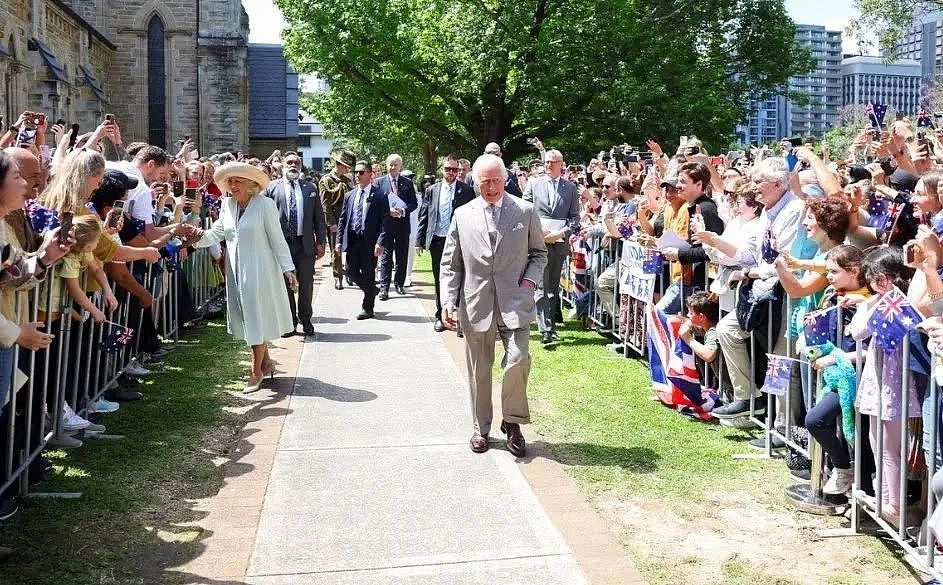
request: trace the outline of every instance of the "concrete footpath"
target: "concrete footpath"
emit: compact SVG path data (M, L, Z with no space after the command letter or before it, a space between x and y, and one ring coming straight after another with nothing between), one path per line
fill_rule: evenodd
M559 531L555 528L510 453L496 445L485 455L472 454L467 445L471 430L467 391L461 375L418 298L410 295L377 303L379 320L356 321L361 296L357 289L333 290L331 281L325 278L315 304L316 339L305 346L275 455L245 582L262 585L480 584L485 583L576 585L588 581Z

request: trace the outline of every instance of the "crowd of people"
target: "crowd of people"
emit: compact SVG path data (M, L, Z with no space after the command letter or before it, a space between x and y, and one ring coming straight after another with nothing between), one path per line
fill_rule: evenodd
M853 487L855 458L881 485L865 480L862 490L879 495L881 514L893 523L903 514L918 527L925 514L926 490L942 491L943 479L926 477L927 461L941 462L940 441L932 445L929 431L942 412L929 389L943 350L943 145L939 134L897 119L887 131L861 130L848 153L833 157L824 143L784 139L778 152L762 148L711 155L695 137L685 137L671 153L652 140L642 152L622 144L584 164L567 164L562 153L533 141L540 155L525 165L504 166L499 144L490 143L476 163L449 154L441 159L440 174L416 180L396 153L386 157L385 170L345 149L332 154L333 168L323 174L304 169L298 153L277 151L266 159L229 153L201 157L191 140L179 140L175 154L142 142L124 144L119 124L109 115L94 132L79 136L33 112L25 112L0 140L0 405L24 374L42 389L67 381L78 400L55 400L51 392L34 392L31 407L4 409L3 416L34 419L12 427L34 431L2 437L27 453L44 445L78 448L76 433L104 432L100 416L141 397L137 379L165 354L154 308L160 282L200 248L208 248L220 266L229 331L253 349L245 390L252 391L278 370L267 349L273 338L314 334L311 297L316 261L329 255L334 288L357 286L363 295L359 320L376 318L376 302L409 293L414 255L430 252L436 298L433 330L455 329L470 347L502 338L511 356L505 366L506 384L520 386L520 397L505 404L504 430L512 453L525 453L519 425L529 422L525 390L529 362L525 332L533 311L543 346L559 343L564 296L585 329L602 318L644 335L654 400L700 420L744 429L767 417L775 432L751 442L759 449L785 450L806 431L827 454L826 494L843 495ZM484 324L466 305L474 294L457 259L471 244L460 244L456 216L480 225L493 239L476 254L499 267L501 241L519 239L507 288L486 274L482 286L496 287ZM103 394L89 387L88 369L107 366L78 352L110 351L88 341L112 324L111 313L126 305L129 323L140 323L131 363ZM632 245L643 251L645 275L662 284L649 299L638 299L626 290L626 264L616 251ZM200 327L184 270L173 293L181 325ZM473 405L476 427L471 450L487 450L491 400ZM95 323L59 349L72 359L47 358L67 322ZM0 497L0 520L16 512L15 483ZM491 365L468 353L483 378L476 383L490 396ZM30 463L30 480L41 480L50 463L38 456ZM807 479L809 461L788 457L794 475ZM911 429L912 457L901 459L902 428ZM924 478L902 494L900 476L920 476ZM460 209L484 197L480 218ZM37 288L38 307L26 306L24 292ZM608 266L591 261L598 250L610 250ZM857 433L867 437L858 453L852 448Z
M940 183L943 167L943 134L899 118L887 130L861 129L848 152L833 157L825 143L785 138L776 149L764 148L710 154L696 138L686 136L670 153L652 140L641 153L620 145L583 165L565 165L559 152L550 149L515 174L524 194L541 213L548 249L562 244L559 254L569 256L569 269L562 271L573 313L588 329L608 319L628 336L643 331L652 380L652 399L696 419L746 429L770 416L774 433L751 441L751 447L791 453L786 459L795 478L809 480L809 461L791 449L811 434L826 454L826 495L848 494L853 484L855 458L864 469L862 491L879 495L879 513L895 526L903 516L908 526L920 526L926 515L927 489L940 495L941 478L926 478L929 461L941 462L940 442L932 443L930 431L942 411L931 395L932 365L943 352L943 194ZM637 313L630 308L640 302L627 291L629 265L614 249L640 249L645 272L661 284ZM552 251L537 302L555 296L562 269ZM551 302L538 323L545 344L558 340L553 328L558 303ZM910 457L901 458L902 428L907 427ZM901 493L901 477L922 478L909 483L911 493ZM856 432L867 438L858 453L853 449ZM599 265L600 251L608 251L609 265ZM571 209L571 191L578 201Z

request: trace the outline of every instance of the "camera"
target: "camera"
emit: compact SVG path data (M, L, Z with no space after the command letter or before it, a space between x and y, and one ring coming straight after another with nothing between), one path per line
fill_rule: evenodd
M539 139L535 137L528 137L526 140L527 144L531 146L535 146L539 143Z

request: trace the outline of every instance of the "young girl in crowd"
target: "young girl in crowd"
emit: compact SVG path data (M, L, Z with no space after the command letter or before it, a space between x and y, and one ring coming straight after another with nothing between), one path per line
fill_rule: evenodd
M873 452L883 456L882 485L875 485L875 494L881 494L883 517L896 522L901 504L900 483L901 463L901 431L906 417L917 418L921 416L920 402L916 394L916 382L911 372L906 381L902 381L902 346L890 352L884 352L873 339L868 346L861 372L855 406L860 413L869 417L869 438ZM845 295L844 305L858 304L858 309L849 326L849 332L854 339L860 341L868 339L871 333L868 321L881 295L896 287L906 292L908 281L913 272L905 266L902 249L890 246L872 247L866 254L862 262L865 278L874 295L868 298L861 295ZM908 413L901 413L903 386L910 392ZM879 352L883 352L882 376L878 376L876 364ZM877 432L879 421L883 428L883 446L877 445Z
M105 319L105 315L86 294L80 278L86 271L100 285L106 307L110 312L117 308L118 303L103 269L102 264L97 261L92 254L102 233L102 223L96 215L84 215L75 218L73 223L75 243L71 252L65 256L62 263L56 268L56 277L62 280L66 290L74 302L91 316L95 322L102 323Z
M819 398L818 403L806 414L805 425L809 432L820 444L832 463L833 471L823 489L828 494L842 494L848 491L853 483L854 476L848 445L838 437L838 421L842 414L838 392L834 390ZM863 299L870 296L862 266L864 254L860 249L850 245L840 245L831 249L826 256L826 275L829 285L818 308L833 307L847 296L854 295ZM813 365L814 370L821 371L835 363L836 359L832 354L817 359ZM842 312L845 331L854 313L854 309L850 307ZM846 346L841 349L853 350ZM845 335L844 339L851 339ZM836 347L843 345L836 343Z

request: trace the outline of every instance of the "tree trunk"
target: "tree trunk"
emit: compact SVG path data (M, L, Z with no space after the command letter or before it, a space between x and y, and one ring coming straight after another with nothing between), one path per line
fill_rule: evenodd
M435 176L437 171L437 150L435 145L432 140L426 140L422 146L422 155L424 167L424 175L431 175Z

